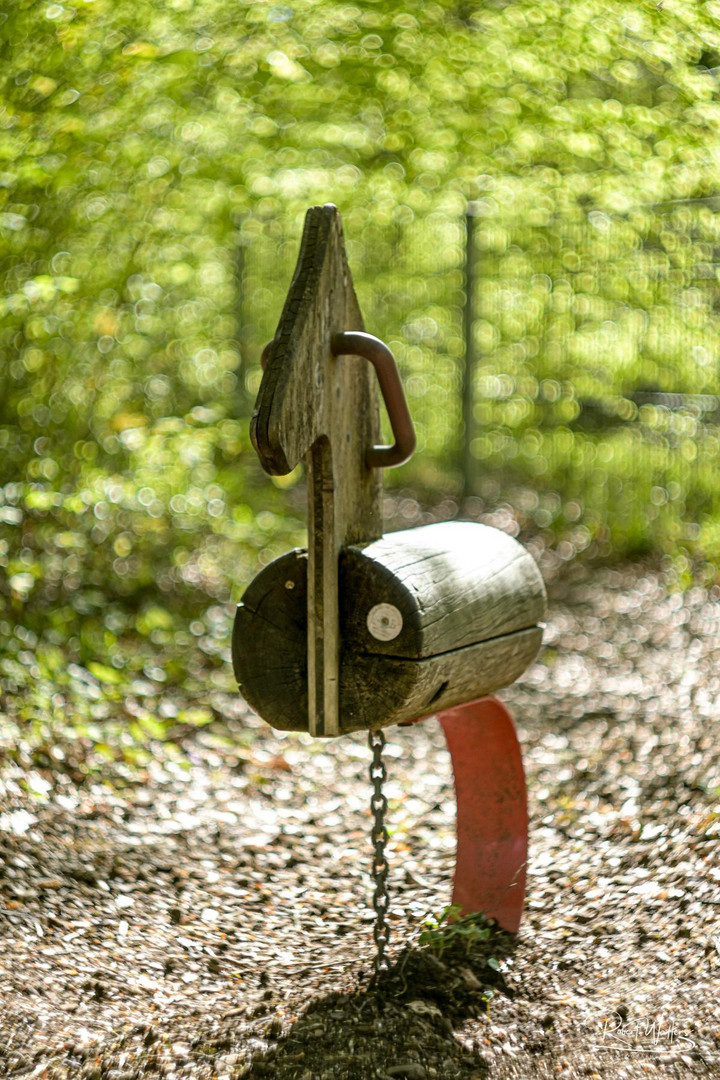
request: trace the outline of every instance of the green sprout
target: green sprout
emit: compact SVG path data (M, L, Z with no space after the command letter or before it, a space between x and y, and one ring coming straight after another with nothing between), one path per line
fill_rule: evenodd
M492 928L482 914L472 914L460 918L461 907L455 904L447 906L439 916L429 915L424 922L425 928L420 935L419 944L441 957L444 953L461 953L466 956L480 943L488 940Z

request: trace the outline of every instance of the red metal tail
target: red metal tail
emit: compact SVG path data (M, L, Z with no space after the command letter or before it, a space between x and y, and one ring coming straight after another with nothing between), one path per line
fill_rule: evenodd
M494 697L486 697L438 714L452 759L457 799L457 855L453 900L461 909L461 914L481 913L495 919L505 930L518 932L524 903L528 836L527 795L521 752L511 715L502 703Z

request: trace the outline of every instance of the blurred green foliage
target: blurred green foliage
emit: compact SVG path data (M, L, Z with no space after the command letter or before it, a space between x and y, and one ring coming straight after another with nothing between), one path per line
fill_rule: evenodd
M479 203L477 319L473 325L481 363L475 391L476 431L469 447L478 464L479 492L492 500L503 490L531 488L519 497L536 525L564 534L565 557L587 549L608 556L685 547L712 559L719 555L720 396L720 301L718 281L720 227L712 198L640 205L617 215L590 209L579 222L553 218L549 201L534 208L534 224L508 222L492 196Z
M0 631L17 627L89 664L116 649L111 612L159 608L188 615L237 596L261 563L303 538L302 501L262 476L246 435L262 347L273 334L308 205L333 200L342 210L351 263L368 329L389 341L398 356L420 436L414 463L389 479L431 500L461 488L465 210L474 205L477 290L472 298L475 393L473 515L510 503L519 528L539 534L545 544L610 556L652 549L720 554L719 439L712 414L719 391L716 200L720 120L718 3L496 0L482 3L298 0L289 4L236 0L79 0L74 4L5 0L0 13L0 562ZM695 395L679 409L639 396L659 392Z

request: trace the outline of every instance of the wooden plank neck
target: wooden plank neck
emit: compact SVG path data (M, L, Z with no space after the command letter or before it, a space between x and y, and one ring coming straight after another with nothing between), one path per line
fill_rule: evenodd
M307 646L308 670L308 723L310 733L316 736L332 736L340 733L339 698L340 632L339 621L339 586L338 582L339 550L335 517L334 481L332 467L332 449L328 440L324 438L314 444L306 458L308 493L308 623Z

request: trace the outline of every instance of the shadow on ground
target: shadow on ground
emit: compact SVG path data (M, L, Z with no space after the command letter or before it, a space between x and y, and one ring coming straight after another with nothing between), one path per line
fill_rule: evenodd
M277 1017L262 1031L263 1039L275 1039L267 1049L253 1053L243 1075L288 1080L367 1080L371 1077L413 1080L479 1078L486 1074L489 1062L477 1042L457 1034L464 1021L488 1015L496 995L514 996L500 969L502 960L515 950L515 938L501 930L492 930L488 939L467 950L454 946L439 953L428 948L406 948L389 970L373 977L365 987L346 993L334 992L312 1000L303 1014L285 1031Z

